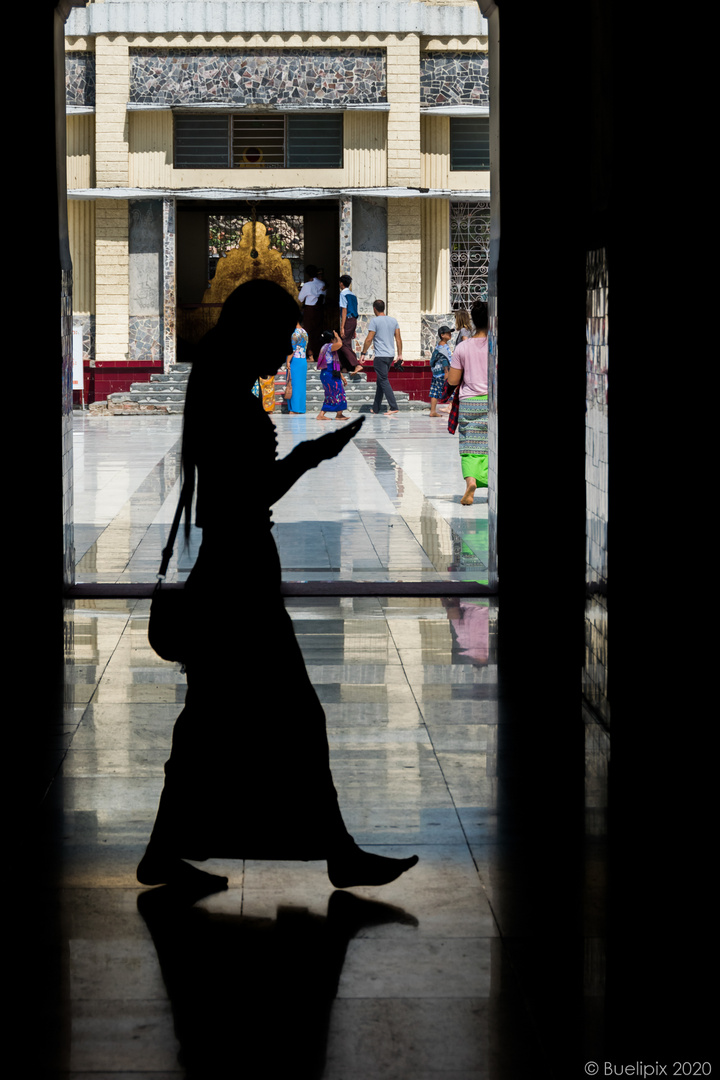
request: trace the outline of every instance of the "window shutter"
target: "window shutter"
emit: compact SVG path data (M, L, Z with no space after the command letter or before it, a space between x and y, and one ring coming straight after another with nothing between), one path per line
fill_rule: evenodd
M296 168L310 167L335 169L343 166L343 114L328 115L304 115L288 117L288 166Z
M450 117L451 171L485 170L490 168L489 143L489 117Z
M282 168L285 164L285 117L281 115L262 116L243 114L234 114L232 132L232 163L234 168Z
M175 115L175 166L179 168L227 168L229 164L228 143L228 130L229 120L227 116L215 117L196 115Z

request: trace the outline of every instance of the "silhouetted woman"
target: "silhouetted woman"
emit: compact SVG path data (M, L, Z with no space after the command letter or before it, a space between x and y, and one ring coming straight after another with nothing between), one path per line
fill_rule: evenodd
M280 564L271 532L271 506L308 470L337 455L359 430L361 419L319 438L299 444L283 459L277 461L275 427L251 391L257 378L273 375L287 357L298 318L298 305L282 287L263 280L243 284L226 299L217 326L203 339L189 379L185 409L182 454L184 476L197 481L196 521L203 533L199 556L185 588L191 613L186 660L188 686L186 704L174 728L171 755L165 767L165 782L151 839L137 872L141 884L186 884L194 888L224 888L228 879L196 869L183 860L230 859L327 860L329 878L336 887L386 884L414 865L418 858L392 859L361 851L346 830L331 775L324 713L310 680L280 593ZM276 686L266 688L258 682L262 659L270 655L283 659ZM248 324L274 328L239 357L237 342L244 339ZM218 389L218 373L238 390L230 402ZM188 532L192 490L185 492L185 527ZM283 699L281 686L292 687L292 709Z

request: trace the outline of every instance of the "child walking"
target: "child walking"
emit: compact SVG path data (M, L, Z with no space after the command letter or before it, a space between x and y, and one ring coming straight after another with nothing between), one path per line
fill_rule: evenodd
M452 355L449 343L453 331L446 325L440 327L438 333L439 341L433 352L430 363L432 379L429 395L431 408L429 414L432 418L442 415L437 408L437 401L441 398L445 384L446 372L450 365Z

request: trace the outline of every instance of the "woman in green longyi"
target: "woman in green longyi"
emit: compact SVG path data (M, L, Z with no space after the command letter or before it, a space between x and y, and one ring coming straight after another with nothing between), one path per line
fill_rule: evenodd
M466 489L461 499L462 505L472 505L477 487L488 487L488 434L487 430L488 358L488 310L486 302L478 301L472 306L471 317L476 333L456 346L446 380L450 386L459 386L459 404L458 429L462 471L466 484Z

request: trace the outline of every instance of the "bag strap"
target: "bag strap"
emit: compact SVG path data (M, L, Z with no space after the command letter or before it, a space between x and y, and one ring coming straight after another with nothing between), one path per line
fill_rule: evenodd
M188 483L187 479L182 486L177 508L175 513L167 543L163 550L163 555L159 571L157 577L159 581L163 581L166 575L168 566L172 555L184 505L184 497Z

